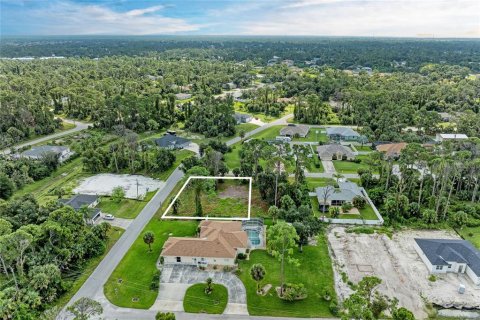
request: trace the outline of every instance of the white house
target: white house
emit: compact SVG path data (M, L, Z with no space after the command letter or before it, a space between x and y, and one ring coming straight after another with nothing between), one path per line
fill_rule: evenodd
M100 203L100 198L96 195L78 194L69 199L62 199L58 200L65 205L71 206L76 212L84 208L87 208L88 213L86 218L88 223L92 224L100 217L102 212L99 208L94 208Z
M480 286L480 251L473 246L470 242L464 240L444 239L423 239L415 238L415 249L431 274L440 274L449 272L458 273L465 273L476 285Z
M247 233L243 230L241 221L233 221L225 222L207 220L200 223L200 232L199 237L170 237L165 243L162 250L161 257L163 257L165 264L171 264L194 265L201 267L214 266L235 266L235 261L238 254L245 254L248 247L248 238Z
M436 136L435 141L440 142L446 141L449 140L464 140L468 139L468 136L464 134L445 134L439 133L441 134L436 134Z
M73 151L69 147L61 146L57 146L43 145L45 146L32 147L32 148L21 153L18 157L23 157L38 160L44 157L49 154L53 154L57 155L60 163L65 161L73 155Z

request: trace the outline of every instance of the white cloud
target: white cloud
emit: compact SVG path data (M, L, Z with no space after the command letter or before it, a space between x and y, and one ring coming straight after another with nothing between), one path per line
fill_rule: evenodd
M242 34L271 35L319 35L342 36L388 36L409 37L424 36L447 37L480 37L480 0L421 0L417 1L409 0L347 0L300 0L293 2L288 2L283 6L273 9L259 20L248 20L241 23Z
M165 7L160 5L141 9L136 9L124 12L118 12L106 7L98 5L90 5L78 4L66 1L60 1L42 9L38 9L31 12L32 16L46 23L41 23L42 27L37 32L38 34L59 35L137 35L164 34L173 34L199 30L201 25L189 23L183 19L167 17L157 13Z

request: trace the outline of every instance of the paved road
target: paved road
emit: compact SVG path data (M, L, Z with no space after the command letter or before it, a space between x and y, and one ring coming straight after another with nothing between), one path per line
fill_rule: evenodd
M278 125L286 125L288 119L293 117L293 114L289 114L279 119L269 123L267 123L262 126L258 127L253 130L246 133L245 138L247 138L260 132L270 127ZM241 137L236 137L226 142L227 145L230 146L236 143L241 141Z
M72 129L56 133L40 138L20 144L15 146L8 149L1 150L0 153L6 154L10 154L12 148L18 149L21 148L28 146L35 145L39 143L64 136L72 133L81 131L86 129L93 124L89 123L86 123L67 119L63 119L64 122L71 123L76 125L76 127Z
M144 208L104 258L79 290L71 299L68 304L69 305L82 297L103 297L103 287L105 283L145 226L152 218L162 203L166 200L170 193L176 185L183 177L184 173L177 167L167 180L164 187L158 191L152 199ZM138 316L130 313L132 309L119 308L112 305L105 299L100 300L105 310L104 315L108 315L108 319L143 319L143 315ZM290 114L270 123L266 124L251 131L246 134L247 137L262 131L272 126L276 125L287 124L286 120L293 116ZM227 141L227 145L231 145L242 140L238 137Z

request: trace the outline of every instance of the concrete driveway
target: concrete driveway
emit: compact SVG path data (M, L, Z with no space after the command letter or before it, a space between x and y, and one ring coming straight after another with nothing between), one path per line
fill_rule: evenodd
M96 224L99 224L103 222L107 222L108 223L112 226L119 227L126 230L134 220L135 219L128 219L115 217L115 219L113 220L109 220L103 219L103 216L102 216L95 221Z
M324 168L324 172L327 173L332 174L336 173L335 167L334 166L333 161L329 160L321 160L323 168Z
M207 278L211 277L215 283L224 285L228 291L228 303L226 308L224 314L248 314L246 302L246 290L240 279L233 274L228 272L214 271L203 271L194 266L170 265L165 265L162 271L159 293L155 303L150 310L158 310L183 311L183 300L186 290L193 284L205 282Z

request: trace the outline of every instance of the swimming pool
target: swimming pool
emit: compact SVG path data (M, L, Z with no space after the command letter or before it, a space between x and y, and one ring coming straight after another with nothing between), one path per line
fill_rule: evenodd
M247 230L247 234L251 244L254 245L259 245L260 243L260 236L258 231L254 230Z

